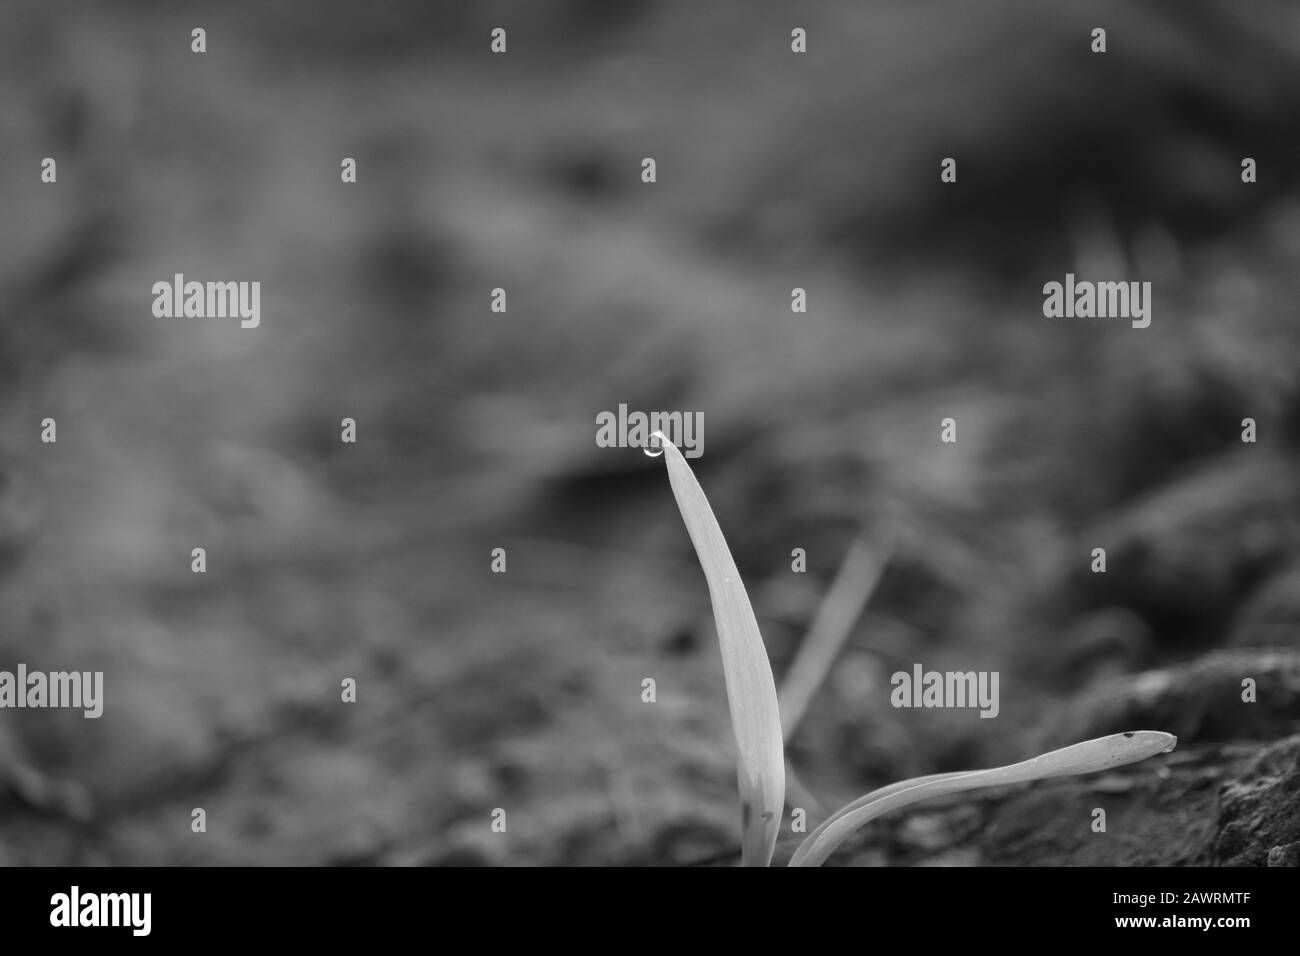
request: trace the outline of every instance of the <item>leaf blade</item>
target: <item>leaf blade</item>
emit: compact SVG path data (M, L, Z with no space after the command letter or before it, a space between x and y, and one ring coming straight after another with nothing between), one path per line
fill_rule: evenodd
M785 779L783 744L775 681L750 601L724 537L701 486L680 451L663 434L656 432L667 466L670 485L706 579L721 651L728 702L738 756L737 774L742 810L742 866L768 866L771 860L784 809Z
M985 770L937 774L896 783L867 794L835 812L802 841L789 862L789 866L818 866L846 839L869 821L887 812L932 797L970 790L1095 772L1139 761L1174 749L1177 739L1174 735L1156 731L1136 731L1097 738L1044 754L1019 763Z

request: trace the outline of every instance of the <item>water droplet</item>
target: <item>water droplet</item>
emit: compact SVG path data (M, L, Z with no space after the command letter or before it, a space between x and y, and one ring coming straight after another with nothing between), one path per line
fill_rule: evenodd
M655 432L650 438L647 444L643 449L644 453L650 457L658 457L662 455L664 451L662 440L662 436L659 432Z

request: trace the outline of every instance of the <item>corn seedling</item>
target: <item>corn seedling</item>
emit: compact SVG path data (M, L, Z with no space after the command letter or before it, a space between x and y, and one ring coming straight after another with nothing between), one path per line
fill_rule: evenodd
M672 491L706 578L720 645L728 703L737 747L743 866L769 866L784 809L785 773L781 719L773 674L749 598L721 530L700 485L680 451L660 432L655 432L646 453L665 457ZM860 827L881 814L936 796L1050 778L1092 773L1132 763L1175 749L1177 737L1160 731L1132 731L1085 741L1014 764L991 769L929 775L896 783L869 793L834 812L802 841L790 861L790 866L817 866Z

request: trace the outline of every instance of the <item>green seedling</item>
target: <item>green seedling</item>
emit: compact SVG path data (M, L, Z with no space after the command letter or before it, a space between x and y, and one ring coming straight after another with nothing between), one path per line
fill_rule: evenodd
M737 747L743 866L769 866L784 809L785 768L778 698L771 667L748 595L706 496L681 452L660 432L655 432L648 453L665 457L670 485L706 578L721 650L728 703ZM1173 750L1178 738L1160 731L1132 731L1085 741L1011 765L990 769L930 775L895 783L867 794L834 812L802 841L790 861L791 866L818 866L851 835L876 816L933 797L972 790L1103 771Z

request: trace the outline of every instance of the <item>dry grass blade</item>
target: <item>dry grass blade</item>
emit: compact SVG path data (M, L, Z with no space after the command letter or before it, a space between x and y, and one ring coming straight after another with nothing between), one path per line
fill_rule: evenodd
M825 679L851 631L869 600L889 559L889 548L874 548L864 536L856 539L846 555L783 682L779 695L780 711L783 717L784 738L788 741L793 735L813 698Z
M1020 783L1046 778L1091 773L1139 761L1174 749L1177 739L1174 735L1155 731L1135 731L1098 738L1047 753L1019 763L993 769L933 775L900 782L870 793L839 810L809 835L790 860L790 866L818 866L850 835L871 820L887 812L931 797L975 789Z
M785 774L782 735L775 684L766 650L747 594L718 523L699 484L679 450L662 433L654 433L664 452L672 490L706 578L720 645L729 707L738 753L738 777L742 814L742 866L767 866L771 860L784 808Z

